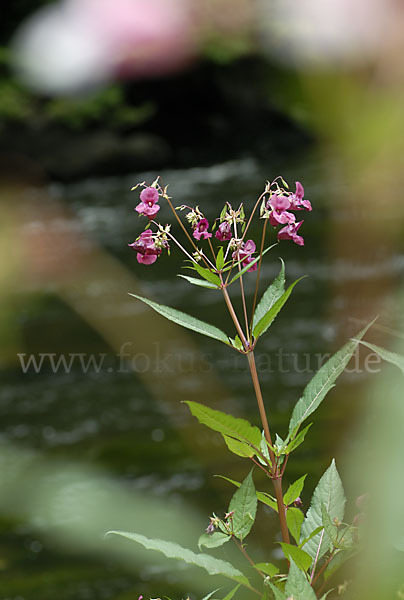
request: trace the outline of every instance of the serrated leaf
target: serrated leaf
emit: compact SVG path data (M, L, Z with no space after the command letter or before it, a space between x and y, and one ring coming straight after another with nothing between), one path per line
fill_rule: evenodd
M272 283L268 287L261 298L256 308L253 320L253 330L256 325L261 319L272 307L278 299L282 296L285 291L285 266L283 260L281 259L281 269L279 273Z
M256 258L252 260L249 264L243 267L230 281L228 285L230 285L234 282L240 277L244 275L252 266L260 260L260 256L257 256ZM274 244L264 250L262 254L262 256L263 256L277 244ZM244 261L237 261L239 262L235 264L239 264L243 262Z
M294 288L298 282L302 280L305 276L300 278L290 285L287 289L282 295L272 306L256 324L253 330L253 334L256 339L261 336L270 326L290 296Z
M304 520L304 516L302 512L297 508L288 508L286 514L286 519L288 528L292 536L296 542L296 544L299 544L301 528Z
M316 410L321 403L328 392L333 386L335 381L342 373L349 362L360 340L373 323L373 321L359 332L355 340L351 340L346 344L323 365L306 387L301 398L298 401L294 408L289 425L289 434L293 437L304 420Z
M199 422L220 433L249 443L259 450L261 438L261 433L257 426L253 426L246 420L241 418L237 418L222 412L192 401L184 401L189 407L193 415L197 418Z
M323 530L323 526L319 526L321 527L316 528L310 535L302 540L299 544L299 548L303 548L306 543Z
M219 270L223 269L224 265L224 254L223 247L220 247L216 258L216 266L218 270Z
M285 589L286 596L294 598L292 600L316 600L316 595L313 589L310 585L305 575L294 562L292 558L290 562L290 567Z
M204 279L199 279L181 274L176 275L186 280L191 283L191 284L210 289L218 289L216 285Z
M229 541L232 537L223 533L215 530L212 534L204 533L199 537L198 542L198 546L200 550L204 546L208 548L213 548L218 547Z
M280 543L280 544L287 559L294 562L300 570L306 572L310 568L312 561L312 557L308 553L296 546L283 542Z
M159 304L153 301L134 294L128 294L143 302L152 308L158 313L177 324L189 329L218 340L230 346L229 338L223 331L212 325L206 323L187 314L167 306Z
M323 523L324 530L328 536L333 546L337 545L338 533L338 528L332 520L330 516L324 503L322 502L321 507L322 525Z
M249 445L245 442L237 440L229 436L223 434L224 440L229 450L235 454L239 456L248 458L253 457L256 451Z
M277 502L275 498L269 494L265 492L256 491L256 495L258 500L265 504L277 512L278 511ZM240 483L232 479L222 475L216 475L216 477L223 479L236 486L236 487L240 487Z
M384 360L396 366L404 373L404 356L394 353L376 345L363 341L359 342L365 346L372 350L377 354Z
M312 425L312 423L308 425L300 432L298 434L291 442L289 442L285 449L285 454L289 454L302 444L308 431Z
M284 504L287 506L291 505L301 494L307 474L301 477L292 484L289 487L284 496Z
M262 562L261 563L257 563L256 562L255 567L265 574L271 578L278 574L280 570L279 568L271 563L267 562L266 563Z
M192 268L197 271L198 274L205 279L210 282L214 284L218 287L220 287L221 283L219 276L214 273L208 269L200 266L198 263L192 263L192 266L189 268Z
M274 598L274 600L287 600L288 597L286 593L275 586L272 582L268 582L268 584L272 591Z
M237 582L249 586L248 579L237 569L227 562L202 553L198 554L175 543L158 539L151 539L139 534L122 531L109 531L108 534L114 534L126 538L139 544L147 549L160 552L168 558L173 558L204 569L211 575L222 575Z
M323 475L314 491L310 506L303 524L301 533L304 537L308 537L316 528L323 526L321 505L324 504L332 520L336 517L339 521L343 520L345 504L346 500L342 483L333 458L332 463ZM330 544L330 539L327 533L323 530L309 540L305 545L305 550L314 558L317 556L319 560L328 549Z
M240 586L240 584L239 584L228 593L223 600L231 600L234 596L238 590Z
M269 494L265 492L257 492L257 499L264 504L265 504L277 512L278 512L278 508L276 499L272 496Z
M257 498L251 470L240 486L234 494L230 502L228 512L235 512L232 518L233 532L236 537L242 540L249 534L255 520L257 505Z

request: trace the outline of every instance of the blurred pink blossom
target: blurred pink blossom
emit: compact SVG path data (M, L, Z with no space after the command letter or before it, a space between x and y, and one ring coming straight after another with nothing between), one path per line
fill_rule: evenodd
M196 49L196 39L188 0L63 0L40 9L22 25L15 38L13 46L17 67L27 83L48 93L72 93L93 87L116 77L149 77L170 72L182 67L193 59Z

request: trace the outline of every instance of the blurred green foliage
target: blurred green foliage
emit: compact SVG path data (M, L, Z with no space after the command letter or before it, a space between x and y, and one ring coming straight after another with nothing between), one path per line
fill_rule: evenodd
M88 126L101 124L107 120L111 127L127 127L139 125L154 116L156 108L152 101L146 101L137 106L133 106L126 101L124 88L118 84L112 84L98 90L90 95L54 98L40 97L19 83L12 73L10 62L10 53L8 49L0 46L0 122L25 123L31 120L38 124L53 124L66 126L72 129L80 129Z

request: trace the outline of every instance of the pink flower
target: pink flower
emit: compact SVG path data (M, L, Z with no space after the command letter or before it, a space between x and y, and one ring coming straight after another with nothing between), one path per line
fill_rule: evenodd
M232 237L231 225L229 222L225 221L218 226L218 229L215 235L215 236L219 241L223 241L230 240Z
M133 250L137 252L137 259L139 263L149 265L154 263L162 252L161 248L156 247L153 237L152 231L149 228L141 233L139 237L136 241L129 245Z
M296 182L296 192L290 196L291 204L291 210L301 210L305 209L312 212L312 207L310 201L303 199L304 195L304 188L300 182Z
M241 260L243 266L247 266L249 264L254 260L252 256L256 249L256 244L251 240L246 241L248 242L243 242L239 250L237 250L232 254L232 258L237 261ZM257 263L256 263L247 271L253 271L257 270Z
M295 216L290 212L288 212L288 209L291 208L291 203L289 199L285 196L278 196L277 194L273 194L269 199L266 206L268 210L271 210L269 217L270 224L275 227L280 224L284 225L295 222Z
M147 216L150 220L154 217L160 209L160 207L157 203L159 199L159 195L157 190L152 187L145 187L140 194L140 198L141 202L134 209L141 215Z
M205 218L201 218L195 227L193 233L193 237L198 240L205 239L212 237L212 234L208 232L209 224L208 220Z
M281 229L278 233L278 240L291 240L297 244L302 246L304 245L304 241L303 237L297 234L297 232L304 221L300 221L299 223L293 223L289 224Z

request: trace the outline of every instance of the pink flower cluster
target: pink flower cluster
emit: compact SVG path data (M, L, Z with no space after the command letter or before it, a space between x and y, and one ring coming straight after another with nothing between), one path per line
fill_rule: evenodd
M227 241L231 239L232 238L232 234L231 225L228 221L224 221L218 225L218 230L215 235L216 238L220 241Z
M243 267L247 266L249 264L254 260L252 256L256 249L255 243L251 240L247 240L246 243L242 242L241 247L232 254L233 259L239 261L241 260ZM257 263L255 262L248 270L249 272L257 270Z
M150 220L157 214L161 207L157 204L159 199L159 194L156 188L152 187L145 187L140 194L140 198L141 202L134 208L140 215L147 216Z
M167 194L167 188L162 188L158 177L152 185L140 184L143 188L140 194L140 201L134 209L139 215L147 217L149 222L147 227L134 242L128 245L137 253L137 262L147 265L154 264L164 249L169 249L169 239L175 242L192 262L203 260L208 269L218 271L215 261L217 257L214 248L210 248L213 255L213 262L203 251L198 249L187 233L195 251L192 256L170 232L170 225L163 226L153 220L160 209L159 202L160 196L167 200L173 211L174 209ZM304 246L304 238L298 233L303 221L296 222L295 212L304 210L311 211L312 207L309 200L304 199L304 188L300 182L296 182L296 190L292 194L281 177L277 177L272 183L268 183L263 193L258 200L247 224L247 230L259 202L261 202L261 217L268 220L273 227L281 226L277 234L278 240L291 240L300 246ZM239 262L250 271L257 271L257 264L253 256L257 247L252 239L244 240L247 232L243 203L235 210L228 201L216 221L218 225L215 237L218 242L229 242L223 250L222 256L227 267L231 269ZM193 208L182 204L177 210L189 209L185 217L192 229L192 237L198 241L210 240L214 234L209 230L209 222L197 206ZM230 252L233 261L230 267L228 261ZM153 233L149 226L157 226L157 230ZM285 187L279 186L280 179Z
M312 207L310 201L304 199L304 188L300 182L296 182L296 189L295 193L288 195L284 195L277 193L272 194L266 204L267 211L269 211L268 216L270 223L275 227L279 225L284 225L284 227L278 231L278 240L291 240L300 246L304 245L304 238L297 233L303 222L303 220L297 223L295 215L291 211L295 211L304 210L311 211Z
M207 239L211 237L212 237L212 233L208 232L209 227L209 223L207 219L205 218L201 218L197 223L194 228L193 233L193 237L199 241L202 239Z
M147 265L153 264L161 253L162 249L156 246L153 236L152 230L148 229L141 233L139 237L134 243L128 244L133 250L137 252L137 259L139 263Z

